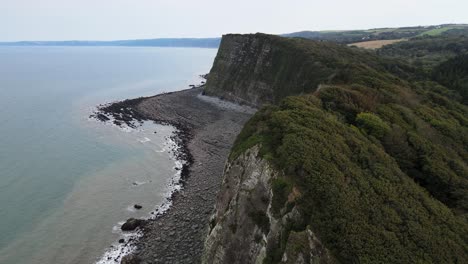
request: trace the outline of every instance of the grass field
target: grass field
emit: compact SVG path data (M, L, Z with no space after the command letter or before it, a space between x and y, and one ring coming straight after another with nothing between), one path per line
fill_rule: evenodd
M398 42L405 41L408 39L395 39L391 40L380 40L370 41L360 42L349 44L349 46L354 46L367 49L378 49L386 45L392 44Z
M441 26L438 28L426 31L418 35L418 36L422 36L426 35L431 36L437 36L449 30L454 29L462 29L467 27L468 26L464 24L460 24L458 25L451 25Z
M458 27L450 26L446 26L448 27L444 27L433 29L422 33L418 36L428 35L431 36L435 36L439 35L448 30L457 28Z

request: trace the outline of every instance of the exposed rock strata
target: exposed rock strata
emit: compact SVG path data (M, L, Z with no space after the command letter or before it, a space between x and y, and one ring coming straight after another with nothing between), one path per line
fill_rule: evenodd
M271 182L279 174L265 160L259 157L259 147L254 147L230 162L225 167L223 183L217 199L216 210L210 221L210 230L205 243L205 248L202 262L207 264L214 263L264 263L268 251L274 251L278 247L290 226L299 226L302 221L301 213L294 207L282 217L276 217L272 210L272 191ZM286 249L282 256L282 263L328 263L332 261L328 252L308 227L304 230L289 233ZM282 212L289 209L281 208Z
M315 91L319 84L328 81L309 74L315 71L323 76L333 77L334 70L327 67L326 63L319 57L303 56L307 51L303 50L300 45L289 45L280 37L261 34L239 35L233 34L223 36L216 59L207 79L205 91L207 95L217 96L232 101L257 107L270 103L276 103L287 95L307 93ZM315 43L320 49L322 44Z

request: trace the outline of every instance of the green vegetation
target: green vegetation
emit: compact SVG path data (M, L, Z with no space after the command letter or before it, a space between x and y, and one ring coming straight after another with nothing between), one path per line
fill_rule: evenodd
M468 28L468 25L458 24L446 24L448 25L429 26L425 27L421 26L415 27L389 28L383 28L364 30L353 30L319 31L304 31L282 35L288 37L298 37L316 40L322 40L348 44L351 43L363 41L382 40L398 39L405 38L410 38L427 35L433 36L442 34L448 31L459 30L464 30Z
M453 29L449 27L441 27L443 28L439 28L427 31L420 34L419 36L429 35L430 36L434 36L442 34L442 33L447 31L448 30Z
M444 85L450 89L457 91L461 96L462 101L466 104L468 104L468 54L462 54L464 55L459 55L447 61L442 63L436 67L432 70L432 75L435 80Z
M247 45L243 46L244 50L239 51L240 54L249 54L244 61L239 60L229 61L230 65L226 67L226 60L215 60L212 72L212 77L208 79L205 91L209 94L221 96L234 94L236 99L241 98L247 102L251 93L251 87L255 86L260 88L255 90L257 101L277 104L285 97L290 95L305 94L313 92L322 84L337 83L346 83L365 84L371 81L370 77L380 79L391 79L396 77L386 72L386 69L398 76L412 74L415 69L395 60L382 60L374 52L361 50L357 48L350 48L344 45L293 38L284 38L262 34L244 35L228 35L227 41L238 38L255 45L254 49ZM273 47L268 53L269 59L267 65L258 65L256 59L261 48L266 45ZM229 50L225 50L222 44L217 57L229 57ZM389 80L390 85L399 85L393 81ZM262 89L264 83L268 84L268 88Z
M455 56L465 49L465 36L448 36L446 40L430 37L419 38L413 42L390 45L398 47L386 48L383 56L370 52L338 45L300 40L283 40L271 37L276 46L284 49L275 67L276 80L283 79L286 88L274 90L279 103L263 107L246 125L236 140L230 158L234 158L253 146L261 145L261 155L285 175L272 180L274 213L280 213L293 186L302 194L295 203L306 218L307 223L338 262L349 263L468 263L468 107L457 100L463 92L467 73L459 67L466 64L466 56L458 57L445 63L426 64L427 68L420 69L412 62L394 58L420 52L431 57L434 53ZM278 73L296 72L300 67L306 88L295 89L290 77ZM274 263L280 260L282 251L291 246L281 243L276 251L270 248L267 263ZM434 66L440 64L434 78L438 83L429 78ZM391 50L399 54L388 59ZM270 38L264 34L260 38Z
M468 27L465 25L442 25L440 26L435 26L435 28L421 33L417 36L422 36L426 35L431 36L435 36L440 35L448 31L456 29L465 29Z
M402 59L410 62L413 66L421 69L427 73L431 72L432 68L445 61L458 55L463 54L468 52L468 30L464 31L456 30L448 30L443 34L436 36L424 36L408 40L410 41L401 42L385 46L377 51L378 55Z
M309 250L309 243L308 238L307 231L297 232L292 231L289 235L287 243L287 247L285 250L288 256L287 262L285 263L295 264L293 263L298 263L298 257L301 253L303 257L308 256L310 255Z
M366 133L380 139L388 133L390 129L389 125L380 119L380 117L372 113L359 113L356 118L356 122L358 126L362 128Z
M286 179L282 178L275 178L277 179L273 179L272 184L273 197L272 204L272 210L274 214L279 215L281 208L283 208L285 203L286 203L288 196L288 195L291 191L291 185Z

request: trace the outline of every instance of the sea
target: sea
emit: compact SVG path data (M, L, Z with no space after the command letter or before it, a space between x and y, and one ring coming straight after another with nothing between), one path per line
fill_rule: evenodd
M199 75L209 72L217 50L197 48L119 47L0 47L0 264L87 263L115 263L124 246L116 241L123 239L138 238L139 233L122 233L119 226L128 218L152 218L156 210L161 211L169 205L168 196L177 186L178 169L181 165L172 152L175 147L171 137L176 130L172 127L147 122L135 129L117 127L110 122L104 123L89 117L96 109L97 105L135 97L146 96L185 89L200 82ZM139 210L134 208L135 203L143 207ZM130 243L125 250L132 250Z

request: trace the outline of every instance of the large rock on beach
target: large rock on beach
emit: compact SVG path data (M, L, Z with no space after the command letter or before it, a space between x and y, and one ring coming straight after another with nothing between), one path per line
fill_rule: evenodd
M123 225L122 224L121 230L126 231L132 231L136 229L138 227L144 224L145 221L140 219L129 218Z
M141 263L140 257L139 259L137 256L133 255L127 255L122 258L120 263L123 264L137 264Z

